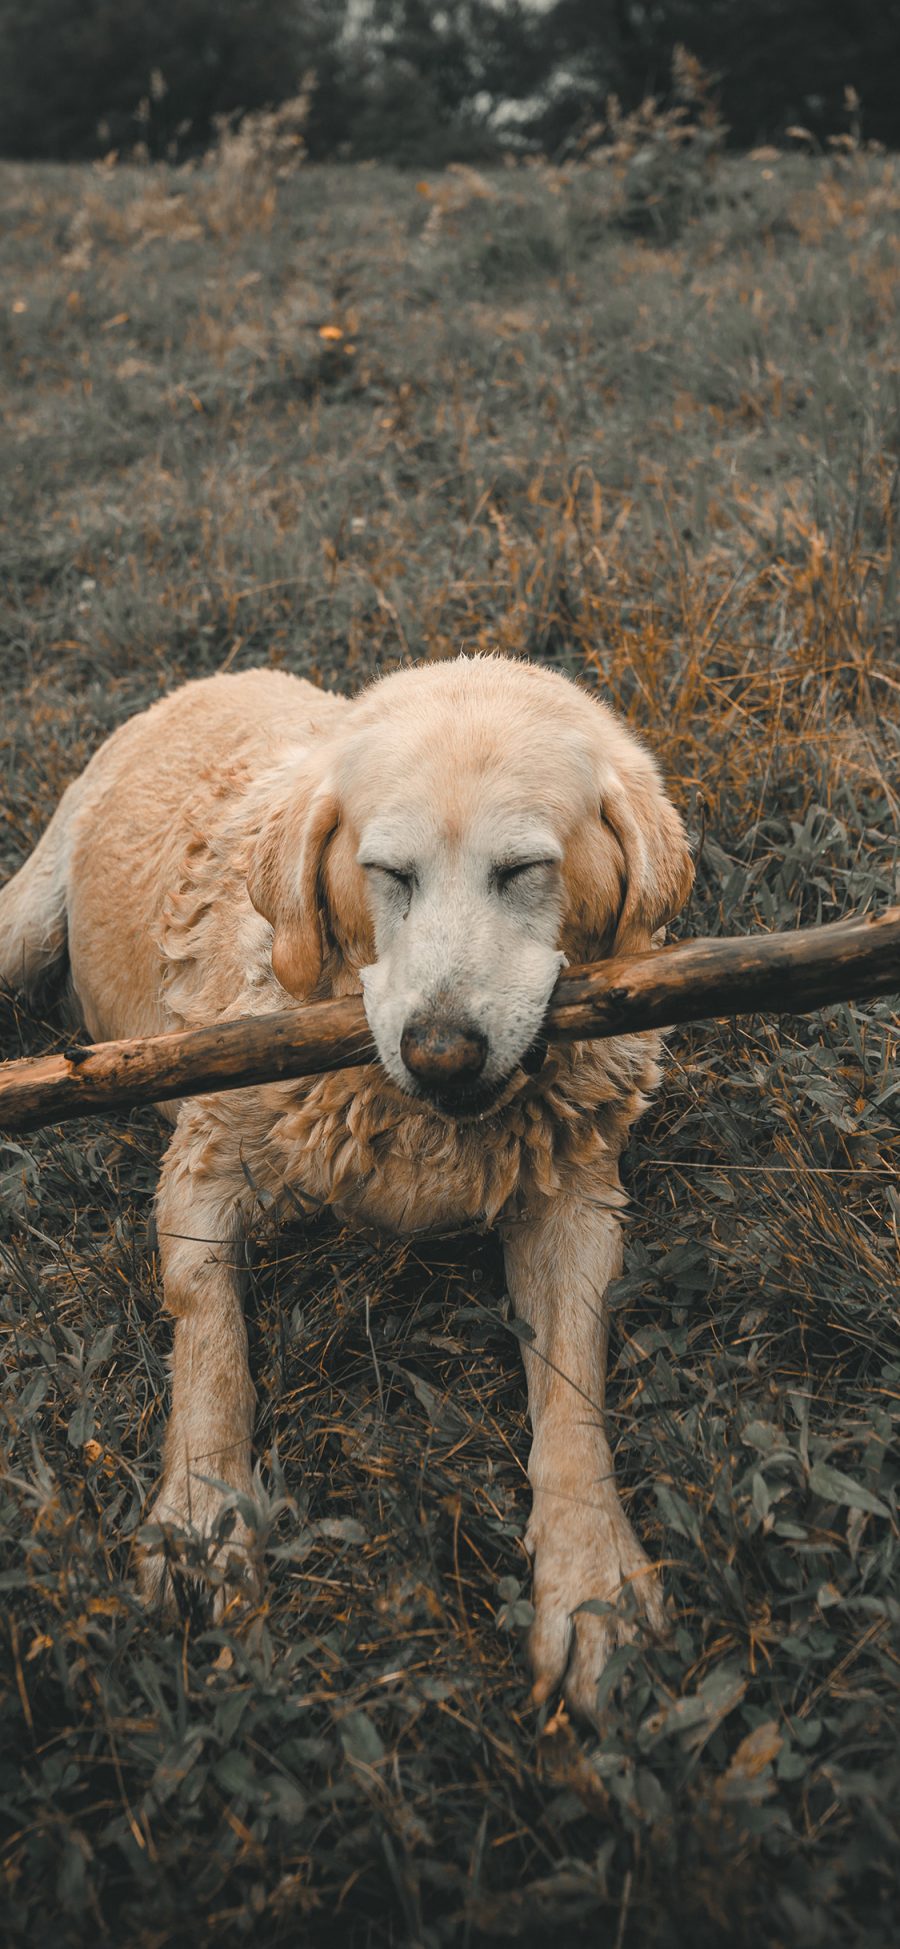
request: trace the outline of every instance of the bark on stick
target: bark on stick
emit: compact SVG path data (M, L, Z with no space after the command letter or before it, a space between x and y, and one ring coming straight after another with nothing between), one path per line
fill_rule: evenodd
M550 1041L592 1040L698 1020L759 1012L802 1013L835 1002L900 992L900 906L877 917L867 915L812 929L733 939L702 939L566 971L550 1000L544 1027ZM376 1054L360 998L305 1005L262 1017L243 1017L196 1030L69 1048L65 1053L0 1064L0 1131L15 1132L141 1104L299 1077L373 1062Z

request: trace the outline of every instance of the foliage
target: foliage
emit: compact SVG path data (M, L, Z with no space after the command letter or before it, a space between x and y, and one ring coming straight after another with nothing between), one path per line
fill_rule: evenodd
M652 234L662 241L673 240L684 224L699 215L708 203L714 173L723 152L726 130L714 102L710 80L693 55L678 45L673 52L671 103L666 108L657 97L649 96L632 112L624 115L616 95L610 95L603 120L590 125L578 141L577 153L583 159L611 170L615 183L617 217L623 228Z
M156 157L202 153L218 117L254 110L296 94L302 76L311 78L306 136L311 157L377 158L419 168L494 156L501 150L567 154L616 96L627 119L651 95L665 113L678 106L678 91L670 92L673 54L685 45L716 80L718 108L736 146L782 137L789 125L805 127L820 146L843 124L847 88L863 103L866 137L897 144L900 134L896 73L900 49L900 0L858 0L852 10L838 0L793 0L656 0L652 7L627 0L483 0L327 0L72 0L0 0L0 146L14 156L83 157L138 148Z
M527 1705L524 1391L495 1248L479 1238L399 1245L317 1225L263 1237L251 1277L252 1357L260 1399L258 1546L269 1568L265 1603L214 1628L191 1601L174 1633L136 1604L130 1555L158 1462L170 1327L161 1313L148 1220L163 1137L151 1113L48 1132L0 1148L2 1394L0 1804L5 1941L181 1943L567 1943L887 1946L897 1927L898 1018L887 1000L808 1017L713 1023L673 1033L665 1084L631 1145L625 1275L614 1292L610 1425L631 1516L666 1571L673 1633L616 1656L599 1743ZM551 662L603 691L656 749L695 833L699 878L684 930L729 933L822 920L898 898L898 746L896 295L897 164L857 150L729 161L668 242L622 228L616 168L598 160L411 181L383 169L279 170L270 154L256 201L213 159L194 171L4 168L2 378L8 401L3 564L0 872L23 857L65 784L112 726L183 677L271 660L327 683L352 684L407 657L494 646ZM59 1043L59 1016L5 1005L3 1054Z
M722 111L735 143L744 146L781 136L792 122L811 127L821 144L840 122L845 90L850 86L865 100L867 136L896 145L900 134L895 78L900 47L900 5L897 0L857 0L851 9L837 0L757 0L669 0L651 7L627 2L623 9L623 47L631 86L658 88L667 74L673 46L685 43L706 68L720 76ZM560 0L561 9L588 33L592 0Z
M11 0L0 0L0 144L4 153L20 156L84 157L116 150L130 153L137 143L154 155L194 152L208 141L217 117L238 108L252 111L295 94L302 77L317 61L327 59L340 23L328 1L299 8L267 0L147 0Z

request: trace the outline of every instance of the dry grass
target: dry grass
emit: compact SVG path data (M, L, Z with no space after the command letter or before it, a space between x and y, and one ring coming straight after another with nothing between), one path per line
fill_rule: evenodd
M522 1636L527 1610L524 1395L494 1247L476 1238L423 1249L316 1229L264 1240L251 1280L270 1595L250 1624L164 1632L134 1601L129 1551L157 1465L168 1340L146 1230L162 1138L150 1113L0 1148L4 1444L0 1805L6 1941L139 1943L476 1944L506 1937L644 1945L889 1943L896 1913L898 1245L896 1019L888 1003L678 1032L664 1089L630 1150L627 1273L616 1292L611 1424L635 1520L668 1571L672 1640L617 1654L603 1742L581 1746L559 1719L542 1736L526 1701ZM4 168L1 342L6 400L1 872L17 864L71 776L112 725L184 676L266 660L346 685L401 659L490 645L551 661L601 688L657 748L697 837L700 871L687 929L732 932L832 917L898 897L897 477L900 442L897 163L853 155L730 162L665 244L627 228L610 173L590 166L413 183L382 170L179 174ZM47 1046L59 1028L7 1006L3 1053Z

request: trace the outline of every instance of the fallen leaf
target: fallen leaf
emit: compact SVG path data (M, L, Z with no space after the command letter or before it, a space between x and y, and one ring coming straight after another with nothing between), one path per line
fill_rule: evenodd
M770 1720L757 1727L741 1740L725 1772L717 1784L716 1792L726 1798L749 1798L755 1800L763 1799L772 1791L774 1783L770 1777L765 1777L773 1761L778 1757L784 1743L776 1721Z

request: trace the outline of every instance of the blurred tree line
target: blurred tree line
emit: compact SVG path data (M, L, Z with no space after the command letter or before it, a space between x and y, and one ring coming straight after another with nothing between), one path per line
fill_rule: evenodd
M311 74L307 143L311 157L378 157L421 166L488 157L509 146L560 154L599 116L611 91L629 109L650 93L667 96L673 47L684 44L716 78L720 107L736 147L778 138L787 126L800 123L820 139L845 127L844 90L849 85L862 100L863 135L895 146L900 138L900 0L438 0L149 0L0 0L0 152L19 157L82 158L144 142L152 154L184 156L208 144L218 115L284 100Z

